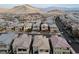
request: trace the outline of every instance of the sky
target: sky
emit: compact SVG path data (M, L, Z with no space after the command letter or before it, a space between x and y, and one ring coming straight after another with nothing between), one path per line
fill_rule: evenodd
M32 6L40 8L44 8L53 7L63 7L70 8L79 7L79 4L32 4ZM18 4L0 4L0 8L12 8Z
M74 8L79 7L79 4L34 4L36 5L31 5L33 6L41 8L54 7L63 7L70 8Z

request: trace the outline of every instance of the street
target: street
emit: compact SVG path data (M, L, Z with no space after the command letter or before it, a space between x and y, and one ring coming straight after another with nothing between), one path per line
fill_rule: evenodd
M63 29L62 24L57 17L56 20L55 20L58 27L60 31L64 37L71 46L75 51L77 53L79 53L79 43L75 42L75 38L71 37L67 32L67 31Z

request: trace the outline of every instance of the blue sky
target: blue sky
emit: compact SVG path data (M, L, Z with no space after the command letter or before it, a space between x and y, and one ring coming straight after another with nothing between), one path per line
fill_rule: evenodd
M68 4L70 5L66 4L32 4L32 6L36 7L41 8L54 7L64 7L68 8L79 7L79 4ZM0 8L11 8L17 5L18 4L0 4Z

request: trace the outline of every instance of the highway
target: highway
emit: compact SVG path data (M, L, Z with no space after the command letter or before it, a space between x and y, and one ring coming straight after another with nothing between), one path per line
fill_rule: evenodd
M77 53L79 53L79 43L76 42L74 37L72 37L68 34L66 30L63 29L63 26L58 17L57 19L56 17L55 21L60 31L66 40L71 46L75 51Z

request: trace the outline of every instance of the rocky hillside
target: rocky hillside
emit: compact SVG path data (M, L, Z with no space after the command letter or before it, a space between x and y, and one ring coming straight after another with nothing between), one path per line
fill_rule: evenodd
M16 6L8 11L11 13L21 14L28 13L41 13L43 12L39 9L31 6L32 5L24 4L26 5L22 5Z
M8 12L9 9L4 8L0 8L0 13L4 13Z

